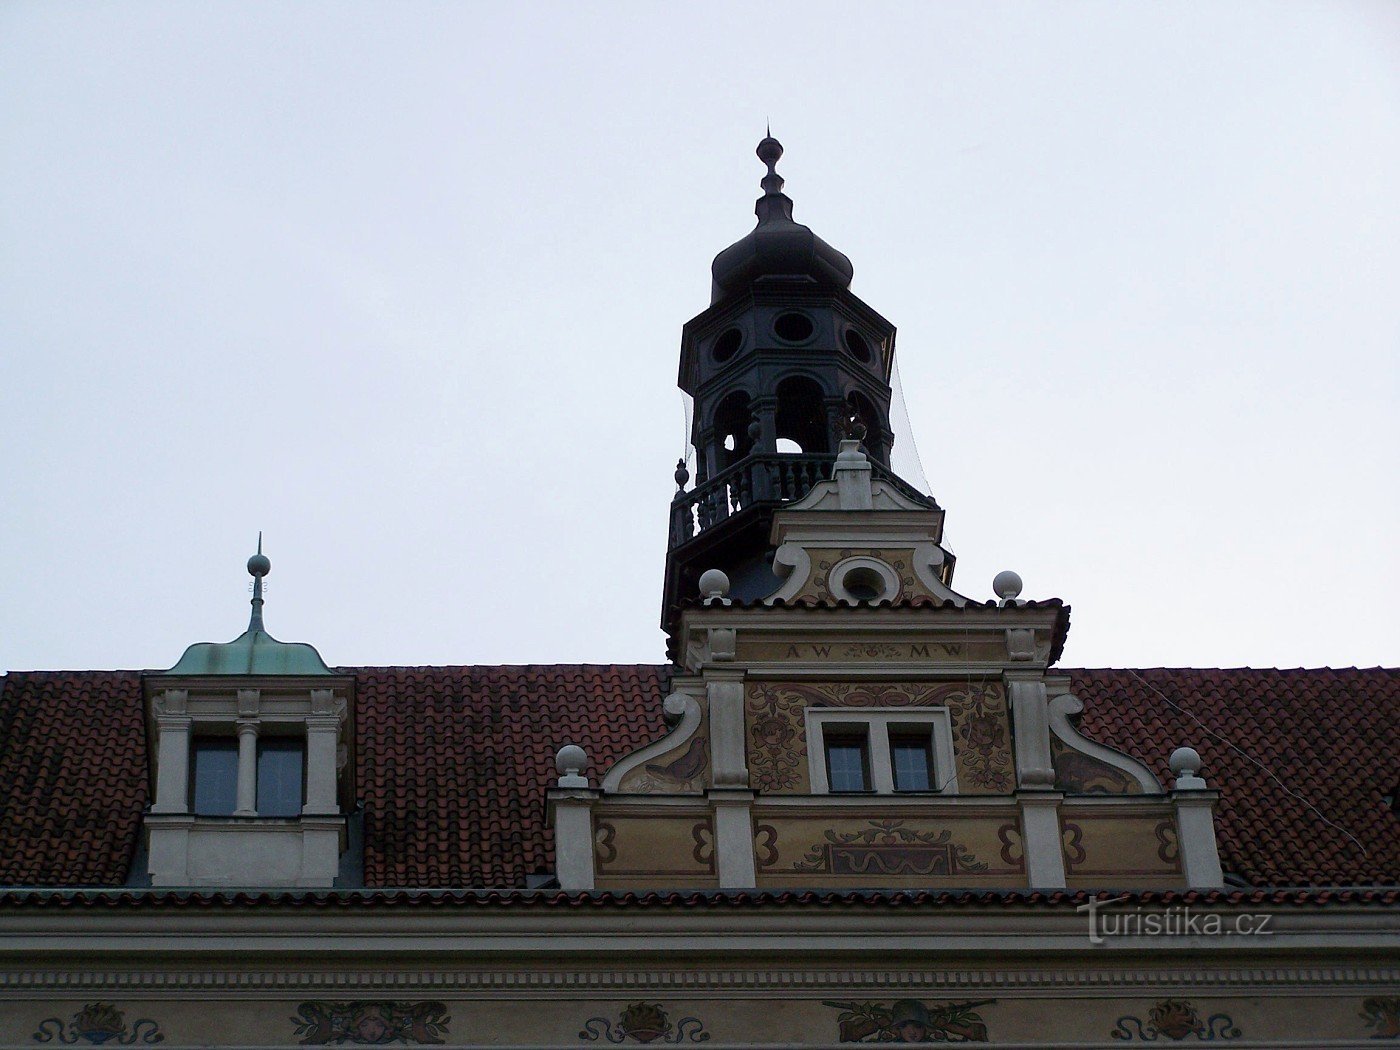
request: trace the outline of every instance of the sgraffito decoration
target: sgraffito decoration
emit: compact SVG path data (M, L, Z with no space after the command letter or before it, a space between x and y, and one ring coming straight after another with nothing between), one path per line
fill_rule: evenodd
M122 1010L110 1003L97 1002L86 1005L74 1015L65 1028L63 1020L55 1017L42 1020L31 1038L38 1043L57 1042L71 1044L84 1042L96 1045L111 1043L125 1045L138 1044L154 1044L163 1042L165 1037L160 1031L158 1023L150 1019L142 1018L127 1025Z
M747 717L750 748L750 769L755 787L762 791L775 792L793 790L801 792L809 791L804 761L806 752L804 716L808 698L789 688L760 685L748 689L746 697Z
M815 599L828 603L836 601L830 586L830 570L849 558L860 555L878 559L893 569L900 582L898 592L889 599L894 604L900 604L911 596L935 597L917 578L909 563L912 557L912 549L885 551L881 549L829 549L820 548L810 550L814 568L812 575L800 591L789 600L795 602L805 599Z
M1132 1041L1156 1041L1163 1038L1178 1041L1193 1038L1199 1041L1230 1040L1240 1038L1242 1033L1226 1013L1216 1013L1203 1020L1193 1004L1181 999L1165 999L1150 1008L1146 1022L1135 1016L1121 1016L1110 1034L1113 1039Z
M905 827L905 821L897 819L874 819L869 821L870 827L859 831L841 833L830 831L823 833L826 841L811 846L801 861L793 866L793 871L839 875L943 875L972 874L986 872L989 865L980 861L962 845L951 841L951 831L945 829L937 833L920 831Z
M694 1017L684 1017L672 1024L665 1009L658 1003L636 1002L622 1010L615 1023L601 1016L589 1019L578 1035L584 1041L606 1040L611 1043L623 1043L629 1039L641 1043L697 1043L709 1041L711 1037L701 1021Z
M745 701L751 775L756 788L769 792L807 793L805 715L806 708L835 708L947 707L952 728L960 792L1005 793L1015 784L1005 692L998 681L922 684L915 683L870 685L857 683L798 684L794 683L764 683L748 686Z
M1369 1038L1376 1039L1400 1039L1400 997L1372 997L1365 1000L1362 1005L1361 1016L1365 1021L1367 1027L1376 1029Z
M1095 757L1073 749L1052 733L1050 742L1056 789L1074 794L1142 794L1141 785L1125 771Z
M300 1037L300 1045L379 1045L397 1042L424 1044L440 1044L445 1042L450 1018L443 1003L434 1001L416 1002L376 1001L348 1002L309 1001L300 1004L297 1015L291 1018L296 1027L293 1035Z
M995 999L971 1001L927 1003L911 999L901 999L889 1004L875 1001L824 1001L822 1005L842 1011L837 1018L840 1042L882 1043L893 1042L921 1043L940 1042L985 1042L989 1039L987 1025L977 1011L981 1007L995 1003Z
M702 711L701 721L686 741L623 775L618 791L631 793L660 794L690 793L702 791L709 785L710 763L708 721L707 714Z

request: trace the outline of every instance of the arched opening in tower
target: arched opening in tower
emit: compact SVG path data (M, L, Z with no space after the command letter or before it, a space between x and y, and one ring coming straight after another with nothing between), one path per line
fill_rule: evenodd
M749 396L743 392L734 392L724 398L716 408L712 427L717 448L717 470L723 470L748 456L753 447L753 440L749 434L749 426L752 420L752 413Z
M780 442L787 440L795 443L798 451L810 454L824 454L830 451L829 433L823 391L816 382L806 377L794 376L783 380L777 387L776 436ZM790 451L780 443L779 451Z
M847 398L847 403L853 417L865 426L865 434L862 441L867 452L880 460L887 458L892 441L887 420L871 400L859 391L852 391Z

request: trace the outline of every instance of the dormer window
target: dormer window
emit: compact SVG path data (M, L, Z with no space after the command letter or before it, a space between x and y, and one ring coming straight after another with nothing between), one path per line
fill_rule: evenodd
M305 744L303 739L291 735L254 737L251 732L247 746L231 736L198 736L194 739L189 783L191 812L197 816L296 817L301 814L305 798ZM252 752L246 774L240 764L240 746L246 746ZM240 775L253 775L253 782L245 786L240 783ZM240 805L240 798L253 802L251 806Z
M276 736L259 740L257 752L256 810L260 817L295 817L301 815L305 793L305 749L302 740L287 736Z
M197 816L232 816L237 808L238 768L238 743L233 737L196 737L192 750L191 789L191 810Z
M247 563L254 580L253 609L247 632L231 642L193 644L170 671L146 677L154 800L145 822L153 886L332 886L339 875L340 856L348 841L345 815L355 794L350 778L353 729L349 721L354 679L334 674L309 644L280 642L266 632L262 619L262 581L271 564L260 552Z
M950 717L946 707L910 709L808 709L806 714L810 761L809 778L814 795L868 792L883 794L932 792L957 793Z

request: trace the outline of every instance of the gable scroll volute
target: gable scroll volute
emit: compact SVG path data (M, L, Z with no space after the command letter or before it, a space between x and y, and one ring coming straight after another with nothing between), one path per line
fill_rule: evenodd
M708 708L702 686L675 689L663 702L663 713L670 727L665 736L618 761L604 776L602 786L604 793L633 794L699 794L710 786L710 744L708 734Z
M1084 704L1069 691L1066 683L1051 683L1048 707L1051 755L1056 788L1072 794L1107 794L1111 795L1162 794L1165 790L1150 769L1140 761L1081 735L1072 720L1083 711Z

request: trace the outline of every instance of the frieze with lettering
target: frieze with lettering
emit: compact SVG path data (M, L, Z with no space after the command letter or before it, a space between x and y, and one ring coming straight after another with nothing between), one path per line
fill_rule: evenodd
M741 662L779 662L792 661L826 663L884 663L920 665L1001 662L1007 658L1004 637L977 637L951 636L943 640L907 640L892 638L853 640L847 635L817 638L808 640L776 639L740 630L735 659Z

